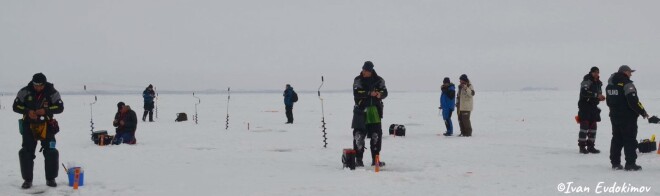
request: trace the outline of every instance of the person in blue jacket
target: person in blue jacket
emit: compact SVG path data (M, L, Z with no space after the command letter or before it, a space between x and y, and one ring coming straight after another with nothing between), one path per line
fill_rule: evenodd
M451 136L453 133L453 127L451 119L451 116L455 108L455 97L456 93L455 88L455 84L451 83L449 78L445 77L443 81L443 85L441 87L440 105L439 109L443 110L442 111L442 116L444 120L447 131L443 135L447 136Z
M283 93L285 108L286 112L287 122L284 124L292 124L294 119L293 116L292 111L294 103L295 102L297 101L297 96L294 91L290 84L286 84L286 88L284 92Z
M144 113L142 119L143 122L146 121L147 114L149 117L149 122L154 122L153 117L153 110L155 106L154 99L156 96L154 89L153 91L153 87L151 84L143 91L144 107Z

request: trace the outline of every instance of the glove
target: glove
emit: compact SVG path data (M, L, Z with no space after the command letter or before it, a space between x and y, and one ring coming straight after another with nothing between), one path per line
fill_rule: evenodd
M657 124L660 123L660 118L656 117L658 116L655 116L648 118L649 123Z

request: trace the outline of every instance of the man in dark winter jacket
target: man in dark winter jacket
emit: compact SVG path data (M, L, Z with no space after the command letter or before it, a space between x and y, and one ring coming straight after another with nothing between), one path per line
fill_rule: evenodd
M382 138L382 129L381 120L383 116L383 104L382 100L388 96L388 92L383 79L375 72L373 62L367 61L363 65L361 74L355 78L353 86L354 102L354 115L358 116L362 118L359 123L353 123L353 133L354 137L353 144L356 151L356 166L362 167L364 165L362 160L365 147L365 138L370 137L370 147L372 158L372 166L376 165L376 156L381 152ZM384 162L379 162L379 166L384 165Z
M149 117L149 122L154 122L153 119L153 110L155 106L154 100L156 96L154 89L153 91L153 87L151 84L143 91L144 107L144 113L142 119L143 122L146 121L147 114Z
M131 110L130 106L126 105L122 102L117 103L118 111L115 116L113 124L116 128L116 134L113 140L113 144L117 145L122 143L131 144L136 144L135 134L137 125L137 117L135 111Z
M447 136L451 136L453 133L453 125L451 119L452 114L455 108L455 97L456 93L455 88L455 84L451 83L449 78L445 77L443 81L441 88L442 94L441 92L440 103L442 105L438 108L442 110L442 116L446 126L447 131L443 135Z
M613 170L617 170L625 169L621 165L621 150L624 149L626 163L625 170L630 171L634 171L641 170L642 166L636 165L636 160L637 156L636 151L638 142L636 138L638 130L637 124L637 120L640 115L644 118L648 118L648 115L638 98L636 88L630 79L634 71L628 65L622 65L617 72L611 75L606 88L607 96L606 101L610 111L610 117L612 125L612 132L613 136L611 141L610 158Z
M599 102L604 101L605 97L602 93L602 83L599 79L599 67L592 67L589 73L585 75L581 84L580 95L578 103L578 118L580 125L579 139L578 140L579 152L583 154L594 153L600 153L600 151L594 147L595 143L597 127L597 122L601 121L600 113L601 111L598 106Z
M284 124L292 124L294 119L293 117L292 110L294 103L298 100L295 100L297 96L290 84L286 84L286 88L284 92L283 93L285 108L286 112L287 122Z
M59 153L56 147L56 143L55 134L60 130L57 122L53 117L54 114L59 114L63 112L63 104L59 92L55 89L53 84L48 82L45 75L41 73L37 73L33 77L30 83L19 91L13 105L13 111L22 115L21 123L22 147L19 153L19 157L21 172L24 182L21 187L26 190L32 186L34 161L37 142L40 141L45 163L46 182L47 186L53 187L57 186L55 179L58 175L59 167Z

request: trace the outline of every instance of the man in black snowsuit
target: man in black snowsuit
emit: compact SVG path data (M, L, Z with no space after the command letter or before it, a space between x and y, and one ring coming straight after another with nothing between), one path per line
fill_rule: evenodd
M610 110L610 117L612 125L612 132L613 136L611 141L610 158L613 170L617 170L625 169L621 165L621 149L624 148L625 157L626 161L625 170L630 171L634 171L641 170L642 166L636 165L636 160L637 156L636 151L638 142L636 138L638 130L637 124L637 120L640 115L644 118L648 118L648 115L638 98L636 89L630 78L635 70L626 65L622 65L619 69L617 73L612 74L609 80L606 88L607 94L607 104Z
M294 103L297 101L297 96L290 84L286 84L285 90L283 93L285 108L287 120L288 121L284 124L292 124L294 119L292 111Z
M55 89L53 84L48 82L45 75L41 73L36 73L33 77L30 83L19 91L12 107L14 112L22 114L21 125L22 147L19 153L19 158L22 178L25 180L21 187L26 190L32 186L35 154L37 142L41 141L41 148L40 152L43 151L45 166L46 182L47 186L53 187L57 186L55 179L58 175L59 165L59 153L56 147L56 143L55 134L60 130L57 122L53 117L54 114L59 114L63 112L63 104L59 92Z
M598 67L592 67L589 73L584 76L581 84L580 97L578 103L578 117L580 125L579 139L578 140L579 152L583 154L593 153L596 154L601 152L594 147L595 143L597 127L597 122L601 121L600 113L601 111L597 104L606 99L602 93L602 83L599 79L599 71Z
M361 119L353 123L353 133L354 137L353 144L356 151L356 166L362 167L364 165L362 160L365 147L365 137L370 137L370 147L372 158L372 166L376 164L375 156L380 154L382 141L382 128L380 120L383 118L383 104L382 100L388 96L388 92L383 79L375 72L373 63L367 60L363 65L361 74L354 79L353 90L355 104L354 115ZM380 162L380 165L384 165L384 162Z
M146 121L147 114L149 117L149 122L154 122L153 117L153 110L155 106L154 100L156 96L154 89L153 91L153 87L151 84L143 91L144 107L144 113L142 119L143 122Z

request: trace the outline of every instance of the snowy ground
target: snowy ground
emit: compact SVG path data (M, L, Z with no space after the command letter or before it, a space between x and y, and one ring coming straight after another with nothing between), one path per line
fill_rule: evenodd
M600 123L597 145L604 153L596 155L582 155L577 152L578 127L573 118L577 111L577 92L477 92L472 120L474 129L473 138L445 137L438 134L445 131L437 110L439 93L392 93L385 101L384 129L393 123L407 125L407 137L384 137L382 158L388 165L378 174L369 167L354 171L341 169L341 149L351 147L351 131L350 126L352 98L350 93L324 93L329 148L323 148L321 129L321 106L316 94L300 94L300 100L294 107L295 125L285 125L284 108L280 93L255 93L233 94L230 104L230 129L225 131L226 95L200 95L199 124L190 121L174 123L175 113L186 112L192 121L195 99L190 95L161 95L158 103L159 117L155 123L139 123L137 133L138 144L100 147L90 142L89 111L90 96L63 96L65 112L57 116L62 130L57 136L61 163L76 162L82 164L85 171L85 185L75 192L67 185L66 175L62 169L57 180L60 186L53 189L45 188L43 156L38 153L35 162L35 190L46 189L45 195L493 195L563 195L557 188L560 183L574 182L573 187L580 186L590 189L591 194L597 194L597 185L610 186L614 183L651 187L649 194L660 194L660 182L657 175L660 171L660 154L639 154L638 163L645 168L640 172L611 171L608 156L611 127L607 115L607 107L602 104L604 122ZM10 109L11 97L4 95L2 102L6 108L0 110L0 195L22 195L31 192L20 189L21 180L17 153L21 144L16 122L19 116ZM137 95L100 96L94 107L94 119L96 130L103 129L112 130L111 123L118 101L125 101L140 115L142 111L141 97ZM651 114L660 113L660 92L641 92L641 99ZM654 134L660 135L660 125L651 125L640 119L638 139L647 138ZM456 133L458 127L454 116Z

